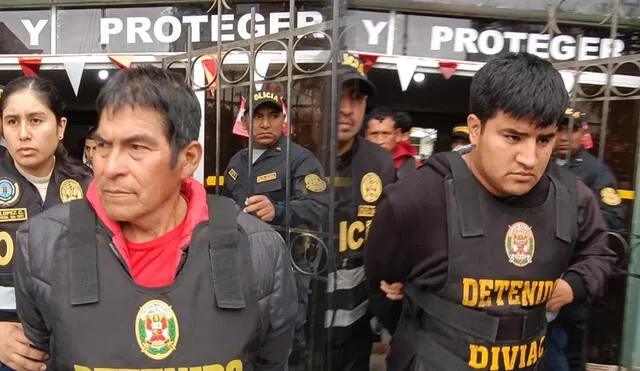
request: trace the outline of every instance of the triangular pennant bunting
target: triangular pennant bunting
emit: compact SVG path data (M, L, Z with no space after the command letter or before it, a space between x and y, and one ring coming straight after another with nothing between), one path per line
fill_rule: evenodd
M287 135L287 128L289 124L289 119L288 110L283 98L280 98L280 99L282 106L283 113L285 117L285 123L283 126L283 127L282 131L284 135ZM291 128L291 132L293 133L293 125Z
M567 92L571 92L575 84L575 75L570 71L561 71L560 74L563 80Z
M34 77L38 75L40 69L41 63L41 57L19 57L18 60L24 75L28 77Z
M216 91L217 84L216 79L217 81L217 61L215 56L208 55L202 57L201 61L205 72L205 77L206 85L209 85L209 88L212 95L215 95Z
M121 69L129 69L131 66L134 56L130 55L109 55L108 58Z
M450 79L458 68L458 63L456 62L444 61L440 61L438 62L440 71L443 76L446 80Z
M249 134L246 129L243 122L243 117L245 113L247 108L247 104L246 99L242 96L240 107L233 126L232 131L233 134L244 137L249 137Z
M396 61L396 64L402 89L402 91L406 91L408 88L412 78L416 70L418 64L418 60L413 58L401 58Z
M264 81L264 76L266 76L270 64L271 58L270 54L264 53L258 53L256 57L255 64L254 79L256 90L258 91L262 90L262 83L259 83L259 81Z
M586 149L590 149L594 146L592 137L590 132L588 123L586 122L587 121L583 122L582 126L586 131L582 139L582 146Z
M76 96L78 96L78 93L82 75L84 70L85 62L83 61L65 61L64 64L68 77L73 89Z
M376 62L379 57L378 55L362 54L362 53L358 55L359 57L362 61L364 65L364 68L365 74L369 72L372 69Z

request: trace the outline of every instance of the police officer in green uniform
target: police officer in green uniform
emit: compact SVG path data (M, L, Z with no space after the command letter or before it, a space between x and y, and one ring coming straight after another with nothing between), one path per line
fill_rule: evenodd
M39 77L20 77L10 82L3 90L0 100L0 132L6 140L7 148L0 146L0 370L22 367L29 369L38 369L44 353L30 348L17 318L13 271L16 246L16 231L21 224L48 208L64 203L83 198L91 176L90 170L79 162L68 157L62 144L67 120L64 116L64 106L58 91L51 82Z
M290 163L286 162L286 137L282 134L285 123L282 97L266 90L253 94L253 152L249 154L248 148L242 149L232 157L225 172L225 185L223 193L245 207L244 211L253 214L273 226L317 229L325 219L327 210L327 187L322 166L313 153L296 143L290 142ZM296 319L296 329L289 367L293 371L306 369L306 334L305 330L309 285L309 276L298 271L296 278L299 307ZM297 260L305 254L294 253L294 260L305 270L312 268ZM291 191L288 205L285 204L287 187ZM285 219L287 206L290 217L288 223ZM249 177L249 158L251 158L251 177ZM291 182L287 185L287 169Z

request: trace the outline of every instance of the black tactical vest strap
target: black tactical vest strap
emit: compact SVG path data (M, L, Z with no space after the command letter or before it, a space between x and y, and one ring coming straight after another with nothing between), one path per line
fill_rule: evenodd
M430 317L441 321L458 330L489 342L494 343L501 341L509 341L525 339L543 330L546 323L545 310L543 305L535 307L525 314L502 317L493 316L485 312L464 307L440 297L432 293L422 291L412 284L406 284L404 293Z
M71 232L69 240L70 244L69 248L70 270L70 300L72 305L80 305L97 303L99 298L98 291L98 273L97 256L96 233L96 214L90 206L88 201L84 200L70 202L70 230Z
M556 237L568 243L572 243L572 233L577 224L577 194L577 178L569 171L561 168L555 164L551 164L547 172L555 187L556 201Z
M212 269L214 297L219 308L230 309L239 309L247 307L242 285L241 264L239 253L240 235L237 219L239 211L234 201L225 197L209 195L208 204L210 219L210 226L209 231L210 235L209 256Z
M398 179L402 179L406 177L412 173L416 170L416 162L415 158L411 157L408 157L397 170L396 173Z
M475 237L484 235L484 231L482 225L482 217L480 209L480 203L475 179L462 158L458 153L452 152L446 152L442 154L450 164L453 178L445 178L446 194L447 202L449 208L457 210L459 217L460 229L463 237Z

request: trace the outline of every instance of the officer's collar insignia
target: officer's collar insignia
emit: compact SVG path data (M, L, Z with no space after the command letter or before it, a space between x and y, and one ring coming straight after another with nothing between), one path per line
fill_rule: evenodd
M524 267L532 263L533 258L535 251L535 238L531 227L523 222L517 222L509 226L509 227L505 237L505 251L510 263L518 267Z
M142 352L150 358L156 360L161 360L170 356L177 346L179 338L179 329L177 317L170 306L161 300L150 300L140 307L136 317L135 328L136 339Z
M309 174L304 177L305 188L310 191L316 193L320 193L325 191L327 187L327 183L316 174Z
M8 178L0 178L0 207L10 207L16 204L19 200L21 195L19 183Z
M237 180L238 176L238 174L236 170L232 168L230 168L230 170L228 172L229 175L234 181Z
M372 203L378 200L382 193L382 182L380 178L376 173L371 172L366 174L362 177L360 188L362 199L366 202Z
M60 184L59 193L60 200L64 203L69 202L75 200L81 199L85 196L81 186L76 180L72 179L66 179Z
M278 179L277 178L277 173L275 172L257 176L256 182L259 183Z
M602 202L607 205L612 206L617 206L621 204L622 200L620 196L616 191L616 190L611 187L604 187L600 192Z

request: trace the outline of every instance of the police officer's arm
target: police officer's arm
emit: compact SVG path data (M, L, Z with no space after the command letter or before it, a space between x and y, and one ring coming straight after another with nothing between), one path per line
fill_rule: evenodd
M293 187L289 204L290 220L291 226L298 226L303 225L311 227L316 227L322 223L326 216L328 209L328 192L323 169L317 158L310 153L307 153L292 164L291 175L293 179ZM284 201L275 201L271 200L274 205L275 211L275 217L271 223L277 225L285 225L285 212L286 205Z
M17 313L22 323L25 335L33 344L38 349L49 352L49 333L41 309L46 308L50 293L48 283L41 277L37 277L31 268L32 264L29 253L30 249L39 248L37 241L30 241L29 227L31 222L25 222L18 230L16 238L16 244L14 260L14 279L17 309Z
M569 283L573 292L574 302L585 300L591 302L602 295L606 281L617 259L615 252L609 249L606 231L606 225L599 207L599 203L590 189L580 181L578 181L577 193L578 199L578 238L575 249L573 261L563 279Z
M261 329L261 342L255 366L255 371L281 370L285 368L292 343L295 318L297 311L297 296L295 283L291 267L282 237L269 226L251 215L240 213L238 217L238 222L246 232L249 239L255 283L255 289L259 301Z
M624 218L621 200L617 192L617 183L614 176L604 164L598 173L592 186L598 200L605 221L609 229L620 230L624 228Z

